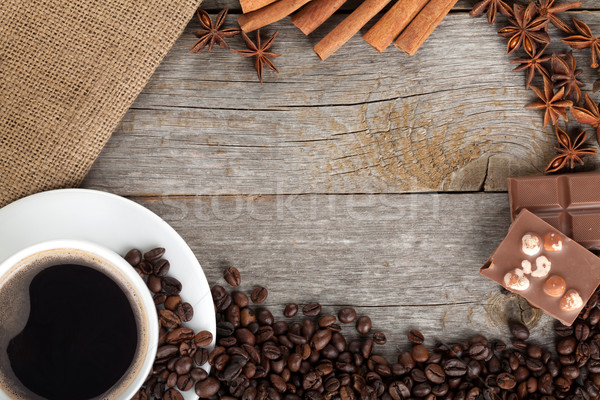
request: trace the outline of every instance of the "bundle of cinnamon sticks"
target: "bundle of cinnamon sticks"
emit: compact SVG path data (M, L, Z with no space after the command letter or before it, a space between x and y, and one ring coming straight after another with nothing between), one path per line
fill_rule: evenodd
M399 49L411 55L415 53L457 2L457 0L396 0L395 4L363 35L364 40L381 53L392 43ZM243 32L249 32L277 21L293 13L291 21L307 36L323 23L344 4L346 0L240 0L243 14L237 19ZM323 61L334 53L387 5L392 0L364 0L359 6L312 48Z

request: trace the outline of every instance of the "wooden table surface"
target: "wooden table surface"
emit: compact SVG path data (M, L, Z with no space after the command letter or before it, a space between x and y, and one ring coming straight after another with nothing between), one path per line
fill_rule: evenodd
M479 276L478 270L502 239L510 223L505 177L540 173L552 157L555 140L551 128L542 128L542 114L522 107L536 99L532 91L524 90L525 74L512 72L511 56L505 54L506 41L495 33L500 26L489 27L484 18L471 19L466 12L474 1L461 1L413 58L391 48L380 55L357 35L324 63L313 52L311 47L345 16L341 13L307 38L286 19L267 28L265 33L280 32L273 50L285 54L274 60L281 74L265 71L263 85L258 84L252 61L219 48L210 53L190 54L198 22L192 20L111 138L82 186L124 195L156 212L177 230L194 250L211 284L222 282L222 269L230 264L241 269L245 290L264 283L271 291L267 303L280 313L287 302L320 301L327 313L347 304L372 317L375 330L384 330L390 343L381 351L389 356L406 345L405 332L418 327L430 340L454 341L480 331L492 337L507 337L506 318L523 319L541 343L549 343L552 320L533 310L515 295L502 296L497 285ZM584 0L586 12L572 13L600 33L600 4L595 0ZM235 0L205 0L204 7L213 13L228 5L232 10L227 23L232 27L239 12ZM589 70L589 53L576 53L590 88L594 72ZM565 49L555 28L551 28L556 51ZM237 48L244 46L239 38L229 41ZM591 169L600 165L597 158L588 164Z

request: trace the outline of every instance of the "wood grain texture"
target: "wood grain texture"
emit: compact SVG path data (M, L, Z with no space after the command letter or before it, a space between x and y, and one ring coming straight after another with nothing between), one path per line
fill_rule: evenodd
M133 198L165 219L183 236L198 258L211 285L225 284L221 274L226 266L236 266L242 273L242 290L249 292L257 285L265 285L269 291L267 305L280 314L287 302L303 304L316 300L324 305L324 312L334 312L344 305L356 306L358 311L372 316L374 330L383 330L392 344L384 347L387 355L406 344L405 333L412 328L419 328L429 339L458 340L476 332L484 332L491 337L506 338L508 329L501 323L506 316L525 320L533 328L534 338L546 344L551 337L552 319L532 310L515 295L500 295L499 286L479 275L478 270L504 237L510 222L507 194L478 193L470 194L248 196L197 196Z
M286 53L274 61L282 73L265 72L265 85L258 84L252 61L222 49L198 55L188 53L196 38L190 33L199 26L193 21L168 55L109 142L83 185L127 195L176 194L383 193L446 191L506 190L505 177L541 173L554 154L555 139L551 128L542 129L542 114L522 107L536 99L532 91L524 90L525 74L512 72L511 57L505 55L505 42L484 19L473 19L463 14L451 14L444 21L413 58L391 48L380 55L357 35L324 63L310 49L335 24L331 23L307 38L286 19L272 27L281 31L272 51ZM600 31L600 12L579 15L596 31ZM589 56L585 51L576 54L588 78L596 75L588 69ZM234 38L231 46L241 48L241 39ZM599 166L598 158L589 162L590 169Z
M237 12L241 11L239 0L202 0L202 8L208 10L219 10L225 7L229 7L232 11ZM459 0L453 10L457 12L460 11L470 10L479 0ZM583 0L582 10L600 10L600 4L595 0ZM345 10L350 10L355 9L358 4L360 4L361 0L350 0L340 9Z

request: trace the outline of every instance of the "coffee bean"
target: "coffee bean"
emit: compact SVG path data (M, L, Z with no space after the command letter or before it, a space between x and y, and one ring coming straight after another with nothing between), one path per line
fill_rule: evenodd
M268 309L260 308L256 314L257 320L258 323L262 325L272 325L274 322L274 318L272 314Z
M283 313L285 317L290 318L296 315L297 313L299 308L297 304L293 303L290 303L286 305L286 306Z
M165 345L158 348L156 354L156 360L165 360L169 359L174 356L178 353L178 347L174 345Z
M168 389L164 394L162 398L164 400L184 400L183 396L178 390L174 389Z
M460 359L453 358L444 362L443 367L445 374L452 377L459 377L464 376L467 372L467 365Z
M412 351L412 355L413 359L417 362L426 362L429 358L429 352L425 346L418 344L419 345L414 345Z
M250 297L253 303L257 304L261 304L262 303L266 300L268 296L268 292L266 288L260 286L255 288L252 292Z
M162 289L162 278L159 277L155 275L150 275L148 278L147 282L147 286L150 291L154 293L159 293Z
M311 341L311 345L316 351L320 351L321 350L328 344L331 339L332 335L332 331L325 329L321 329L315 333L312 337Z
M321 310L321 305L318 303L310 303L304 306L303 305L302 311L304 315L309 316L316 316L320 314Z
M420 397L424 397L430 394L431 392L431 385L427 383L419 383L412 388L412 392L414 396Z
M558 353L562 355L568 355L574 352L577 344L575 337L571 336L567 336L559 341L556 347Z
M350 323L354 322L357 316L357 315L356 311L352 308L351 307L347 307L339 310L338 314L338 318L340 322L345 323Z
M219 285L214 285L211 289L211 294L215 302L221 299L227 295L227 292L223 286Z
M143 260L145 261L140 262L138 266L138 267L144 274L149 275L153 273L153 266L150 262Z
M579 322L575 325L574 329L574 333L575 337L578 341L584 341L588 339L590 334L590 327L584 323Z
M185 302L179 304L176 310L176 313L180 318L182 322L188 322L192 320L194 313L193 307L189 303Z
M124 257L127 262L132 266L137 266L142 260L142 253L137 249L131 249Z
M177 308L182 301L180 296L176 295L171 295L173 296L167 296L167 297L164 303L164 307L169 310L174 312L178 309Z
M561 323L557 321L557 322L554 328L555 332L558 336L564 337L569 336L573 334L573 328L569 326L564 325Z
M180 318L173 312L169 310L158 310L158 314L160 325L168 329L172 329L177 327L181 325Z
M322 382L321 375L316 372L311 371L307 373L304 377L302 384L303 389L306 390L317 389L321 386Z
M319 327L324 328L328 327L334 324L337 320L337 319L334 315L328 314L326 315L325 315L320 318L318 323Z
M178 345L185 341L188 341L194 338L194 330L186 327L181 327L176 329L175 329L167 334L166 339L166 343L170 344L174 344Z
M202 331L198 333L194 336L194 340L195 344L199 347L206 347L210 345L212 343L213 337L212 333L209 331Z
M191 378L195 381L200 381L206 379L208 376L208 374L204 369L200 368L193 368L190 372L190 374Z
M329 378L324 382L323 387L326 392L336 392L340 387L340 380L333 376Z
M144 254L144 259L151 262L155 261L161 258L165 253L165 249L163 248L157 247L145 253Z
M188 391L194 387L194 381L191 377L190 375L180 375L177 381L177 386L179 390L184 391Z
M174 388L177 384L178 375L174 372L170 372L167 378L166 382L166 386L170 388Z
M193 361L191 357L187 356L185 357L181 357L175 364L175 371L179 376L186 374L190 372L193 366Z
M169 261L164 259L161 259L154 264L152 272L157 276L161 277L165 277L168 273L170 269L170 265Z
M162 290L163 290L169 295L177 295L181 292L182 288L182 286L181 282L174 278L169 276L162 278Z
M512 339L511 340L511 344L516 348L522 350L526 350L528 346L526 341L519 339L514 338Z
M274 332L272 327L270 326L262 326L257 330L256 335L256 342L259 343L263 343L269 340L274 336Z
M249 387L250 383L247 377L243 376L237 376L230 380L229 387L229 391L234 398L239 398L243 396L245 392L245 390ZM227 397L222 395L221 399L225 399Z
M509 390L513 389L516 385L516 381L514 376L512 374L506 373L502 373L497 376L496 380L497 384L500 388L505 390Z
M371 319L367 316L361 316L357 319L356 324L356 330L360 333L364 335L368 334L371 329L372 323L371 324Z
M232 323L231 323L227 321L222 321L217 323L217 336L222 337L230 336L234 333L235 328Z
M486 346L482 344L478 343L476 343L469 348L469 354L473 359L478 360L485 360L488 356L490 352L489 348Z
M215 395L220 389L220 384L218 380L212 377L208 377L208 378L195 384L195 394L201 398L208 398Z
M441 366L437 364L429 364L425 369L425 374L428 380L433 383L436 384L440 384L444 382L445 380L445 374Z
M179 348L179 353L183 356L192 356L196 353L197 349L197 347L194 342L193 340L188 340L188 341L180 343Z
M386 335L382 332L376 332L374 333L373 334L373 340L376 344L380 345L384 345L387 341Z
M164 293L156 293L153 297L154 304L156 305L160 305L164 303L167 298L167 295Z
M389 393L393 400L402 400L407 399L409 398L411 394L409 389L403 382L399 381L394 381L390 386L388 390Z
M424 337L422 333L420 331L416 330L410 330L408 333L408 339L411 343L416 344L422 344L424 341Z
M511 321L509 324L509 328L512 335L516 338L522 340L527 340L529 337L529 331L527 327L521 323L515 321Z
M198 348L196 352L193 357L194 361L196 365L201 366L207 363L209 354L208 350L203 348Z
M226 268L223 275L226 282L230 285L234 287L240 286L241 282L241 277L240 273L238 269L234 267L229 267L227 268Z
M249 299L248 297L244 292L234 291L231 296L234 303L241 309L249 305Z

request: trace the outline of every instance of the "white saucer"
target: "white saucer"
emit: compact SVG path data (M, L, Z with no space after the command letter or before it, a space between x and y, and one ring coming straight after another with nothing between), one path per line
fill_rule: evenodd
M44 192L26 197L0 209L0 263L19 250L39 242L58 239L74 239L91 241L109 248L123 256L130 248L138 248L143 252L155 247L166 247L165 258L169 260L171 265L169 274L184 283L181 298L194 306L194 318L185 325L197 331L208 330L216 337L216 326L214 308L209 286L202 269L191 249L172 227L154 213L142 206L125 198L104 192L82 189L65 189ZM196 399L193 389L183 395L187 399Z

